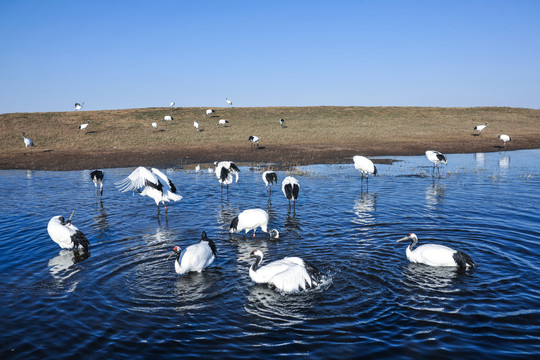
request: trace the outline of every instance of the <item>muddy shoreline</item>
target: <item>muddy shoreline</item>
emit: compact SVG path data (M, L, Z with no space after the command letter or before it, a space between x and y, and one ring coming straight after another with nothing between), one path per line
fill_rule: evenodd
M212 163L217 160L229 160L241 163L264 164L273 164L277 167L284 167L300 165L344 163L351 162L354 155L375 156L386 156L423 155L428 148L412 145L391 143L389 144L363 144L362 151L343 147L343 144L321 144L310 146L295 147L291 146L262 147L258 149L253 149L249 147L239 147L223 148L218 150L211 148L175 148L97 151L56 150L35 148L27 152L19 152L12 154L0 154L0 169L22 169L62 171L101 168L110 168L143 166L166 167L178 167L199 164ZM438 144L436 149L446 154L504 151L503 147L497 142L491 141L480 141L472 146L463 142ZM507 151L523 149L531 149L540 148L540 142L535 140L527 141L521 140L519 144L511 143L507 145Z

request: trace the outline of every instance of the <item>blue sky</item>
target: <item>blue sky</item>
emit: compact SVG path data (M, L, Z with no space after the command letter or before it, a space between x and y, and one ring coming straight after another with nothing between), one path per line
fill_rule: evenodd
M50 111L71 111L75 102L85 102L85 110L136 108L167 106L173 99L178 106L226 106L225 98L229 97L235 106L310 106L314 105L397 106L505 106L540 109L540 1L374 1L113 1L25 1L0 1L0 113Z

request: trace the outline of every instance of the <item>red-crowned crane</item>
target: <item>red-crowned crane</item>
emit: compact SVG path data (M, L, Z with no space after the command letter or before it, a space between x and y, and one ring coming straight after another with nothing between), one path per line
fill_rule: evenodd
M262 177L266 187L267 193L271 194L271 185L276 184L277 184L278 181L277 174L275 171L268 170L263 172Z
M447 164L447 160L445 156L441 153L437 151L431 150L427 150L425 154L429 161L431 161L434 165L432 173L432 177L434 174L435 167L437 168L439 176L440 177L439 163L440 164Z
M84 106L84 102L82 103L75 103L75 109L76 111L81 110L82 110L83 106Z
M103 192L103 188L104 172L100 170L95 170L90 173L90 177L93 182L95 186L96 192L96 196L97 194L97 188L99 184L100 190L100 196L102 196Z
M264 257L262 251L258 250L254 250L250 256L256 260L249 269L250 278L256 283L263 284L268 284L286 293L296 292L316 287L321 284L322 274L315 266L299 257L286 257L280 260L277 260L261 266Z
M506 150L506 143L511 141L511 139L509 135L503 134L498 134L497 137L502 141L503 141L504 147Z
M80 245L86 253L88 250L89 242L84 234L75 226L71 222L72 214L66 222L63 216L55 216L48 222L47 230L51 239L59 245L63 249L74 250L78 250Z
M25 132L22 132L22 134L25 146L25 153L27 152L29 147L32 148L34 146L34 142L29 138L28 139L25 135Z
M169 201L180 201L183 197L177 194L177 189L171 180L163 173L157 169L153 168L150 171L144 167L137 167L129 176L115 184L121 192L132 191L139 190L141 196L148 196L155 200L159 216L160 210L159 203L163 203L166 214L167 212L167 206L164 204ZM162 183L159 179L160 179L164 182Z
M228 186L232 183L234 174L236 178L236 182L238 182L240 169L231 161L222 161L218 162L214 162L215 170L215 174L218 180L221 185L221 191L223 188L223 184L225 184L227 188L227 194L228 192Z
M229 106L232 107L232 101L230 99L226 98L226 101Z
M355 169L360 171L361 173L361 181L363 184L363 179L365 173L367 182L369 181L369 174L373 174L375 177L377 174L377 170L372 161L364 156L357 155L353 157L353 160Z
M249 231L253 230L253 238L256 234L256 229L260 227L263 232L268 233L270 238L279 238L279 232L275 229L268 231L267 225L268 227L269 215L265 210L261 209L248 209L243 211L235 217L231 223L229 230L230 234L245 231L244 238Z
M478 125L474 127L474 130L479 132L479 135L481 135L482 131L488 126L488 122L484 122L486 123L482 125Z
M205 112L205 116L208 116L215 112L213 109L207 109Z
M257 136L251 136L247 139L251 142L252 146L256 146L257 150L259 147L259 137Z
M282 191L286 198L288 199L289 203L289 208L290 210L291 201L292 199L294 210L295 208L295 203L298 197L299 193L300 187L299 183L297 179L291 176L287 176L282 182Z
M207 267L212 264L217 256L217 251L213 240L209 239L205 231L203 231L199 243L188 246L183 252L177 245L173 249L173 253L166 259L169 260L171 256L175 255L175 270L177 274L184 274L188 272L202 272Z
M413 250L418 241L416 234L412 233L407 236L397 240L397 242L410 241L410 245L406 248L406 255L408 260L413 263L419 263L434 266L450 266L457 267L461 269L466 269L474 267L476 265L469 255L461 251L453 249L443 245L433 244L426 244L419 246Z

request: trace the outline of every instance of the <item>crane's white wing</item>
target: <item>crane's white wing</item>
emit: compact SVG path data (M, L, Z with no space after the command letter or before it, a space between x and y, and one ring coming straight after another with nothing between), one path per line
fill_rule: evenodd
M157 185L158 181L157 177L154 174L144 167L137 167L129 176L124 179L120 181L115 183L115 184L121 192L127 192L125 191L140 189L146 186L146 181L149 181Z

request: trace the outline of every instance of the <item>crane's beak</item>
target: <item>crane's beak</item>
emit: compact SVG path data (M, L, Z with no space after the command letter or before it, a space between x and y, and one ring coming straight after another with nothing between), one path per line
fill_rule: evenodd
M241 257L238 258L239 261L243 261L247 262L250 261L251 257L252 257L252 253L249 253L248 255Z
M396 241L396 242L400 242L409 240L412 238L410 237L412 236L408 235L404 237Z
M72 213L69 218L68 217L67 223L71 223L71 220L73 216L74 212L74 211L73 209Z
M169 255L169 256L166 261L168 261L172 256L176 254L174 251Z

